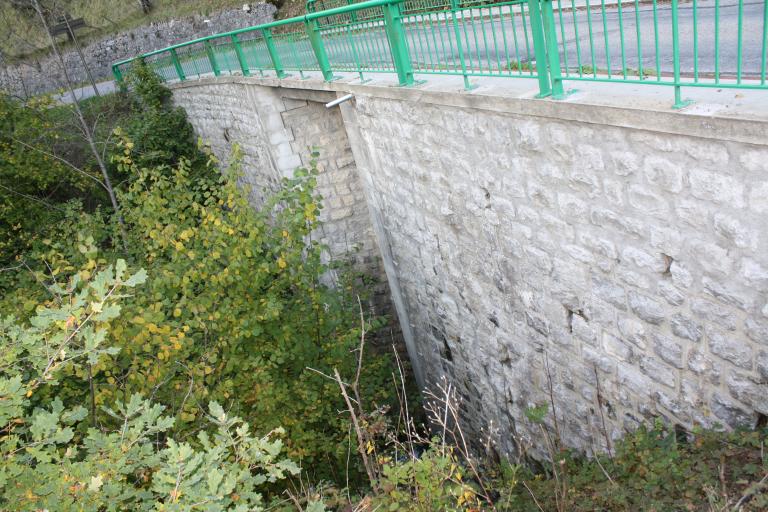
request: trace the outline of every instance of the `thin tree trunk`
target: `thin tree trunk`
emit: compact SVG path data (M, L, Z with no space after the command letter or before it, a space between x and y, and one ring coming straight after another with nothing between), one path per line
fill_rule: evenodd
M43 27L48 36L51 47L62 69L64 75L67 88L71 95L73 100L72 104L76 115L81 126L85 137L90 149L96 160L102 175L111 202L121 228L123 248L127 251L127 234L124 221L120 209L106 166L97 148L90 128L80 108L79 101L75 95L73 85L66 68L66 66L53 37L50 33L49 27L39 2L39 0L32 0L35 9L43 25Z

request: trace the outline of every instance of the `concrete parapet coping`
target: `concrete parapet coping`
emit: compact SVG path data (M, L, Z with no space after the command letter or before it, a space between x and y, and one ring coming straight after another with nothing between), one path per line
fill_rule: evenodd
M327 91L335 93L369 96L455 107L629 128L754 144L765 144L768 139L768 95L763 91L737 91L729 89L683 88L684 96L693 100L693 105L677 111L672 108L672 87L646 87L640 84L582 83L566 82L566 89L577 88L566 100L541 99L535 98L538 91L534 79L484 78L478 81L478 87L470 91L464 91L462 77L429 75L426 83L417 87L399 87L394 74L368 74L369 82L361 84L355 73L343 73L337 81L325 82L319 73L305 73L305 78L291 76L281 79L271 76L211 76L168 85L172 88L182 88L221 83L241 83L310 91Z

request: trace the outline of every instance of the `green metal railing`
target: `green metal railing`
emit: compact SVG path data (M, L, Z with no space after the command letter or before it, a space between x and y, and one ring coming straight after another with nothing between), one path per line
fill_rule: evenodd
M541 97L565 98L564 81L616 82L674 87L675 108L687 105L681 94L681 87L706 87L768 90L766 79L768 31L768 0L747 3L743 0L691 0L687 2L654 0L410 0L308 0L306 15L189 41L113 64L115 79L122 83L124 71L134 62L142 59L165 81L184 80L209 75L271 73L282 79L290 72L320 71L327 82L337 78L334 72L355 72L363 82L367 73L396 73L401 86L417 84L414 75L444 74L462 76L467 90L473 87L469 77L508 77L536 79Z

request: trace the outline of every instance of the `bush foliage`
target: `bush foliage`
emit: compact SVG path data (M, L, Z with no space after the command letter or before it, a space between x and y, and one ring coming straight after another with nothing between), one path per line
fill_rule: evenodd
M370 317L361 325L356 289L329 289L320 279L330 269L320 260L324 247L313 239L322 203L315 192L317 169L312 165L287 179L260 211L247 202L248 191L237 186L238 164L224 170L197 145L183 111L169 106L167 93L152 76L138 77L136 91L128 97L129 111L108 145L127 241L124 249L115 217L107 204L85 208L81 202L60 203L54 216L35 218L37 232L0 277L0 317L5 317L3 343L51 353L49 337L74 336L52 360L56 371L43 374L17 365L30 357L18 350L5 353L7 381L0 402L16 407L1 415L5 432L20 436L4 453L18 453L16 466L7 466L6 504L26 493L30 509L46 508L48 500L72 485L71 501L97 510L114 501L113 509L167 507L163 510L185 509L183 499L206 501L200 492L218 492L207 509L252 509L264 481L294 474L294 466L277 461L289 456L315 479L357 480L357 464L347 460L349 428L336 382L324 377L336 370L349 377L356 369L355 349L363 331L379 321ZM370 401L389 402L387 359L368 356L361 386ZM64 173L81 174L66 166L54 167L34 150L13 172L41 174L35 193ZM179 465L198 468L183 485L206 488L168 490L167 485ZM0 159L14 160L17 145L0 145ZM141 276L141 285L120 277L129 269ZM57 475L52 468L72 465L72 474ZM8 201L22 215L29 205ZM45 417L45 427L24 429ZM116 282L121 291L103 295ZM135 435L126 446L126 428ZM109 264L121 261L113 274ZM31 446L44 451L32 456ZM97 488L99 497L85 496ZM268 435L279 431L280 441Z

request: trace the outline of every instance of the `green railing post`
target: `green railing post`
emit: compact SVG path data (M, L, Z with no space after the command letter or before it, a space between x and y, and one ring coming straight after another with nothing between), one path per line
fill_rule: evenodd
M388 39L395 68L398 76L400 86L410 86L414 85L414 76L401 19L400 3L390 3L382 6L384 17L384 26Z
M128 86L125 82L125 77L123 77L123 73L118 64L112 64L112 74L114 75L118 90L121 92L125 92L128 90Z
M220 69L217 62L212 46L209 41L204 41L204 47L209 61L213 72L216 77L220 76Z
M282 66L282 62L275 46L273 38L270 29L263 29L262 31L263 35L267 48L269 54L271 59L278 78L283 78L287 76Z
M545 41L540 9L539 2L542 0L527 0L532 39L533 41L536 64L536 70L540 91L537 97L541 98L549 96L552 94L548 72L546 43Z
M234 47L235 51L243 76L250 76L250 70L241 46L239 39L236 34L231 35L231 40Z
M325 82L330 82L337 78L333 74L331 67L322 39L320 31L318 20L313 20L305 23L307 33L309 37L309 40L323 76Z
M542 13L544 34L547 48L548 67L551 83L551 92L553 99L562 99L566 96L564 92L561 72L559 51L552 4L552 0L542 0L543 5L543 9Z
M674 109L680 109L692 103L690 100L683 100L681 95L680 76L680 51L678 27L678 0L671 0L672 41L673 49L673 64L674 82L675 102L673 106Z
M171 48L169 51L171 58L173 64L176 71L178 77L180 81L184 81L186 78L182 67L179 61L177 53L175 49Z
M113 65L112 68L112 72L116 82L118 86L122 89L124 86L124 79L121 71L118 65Z

